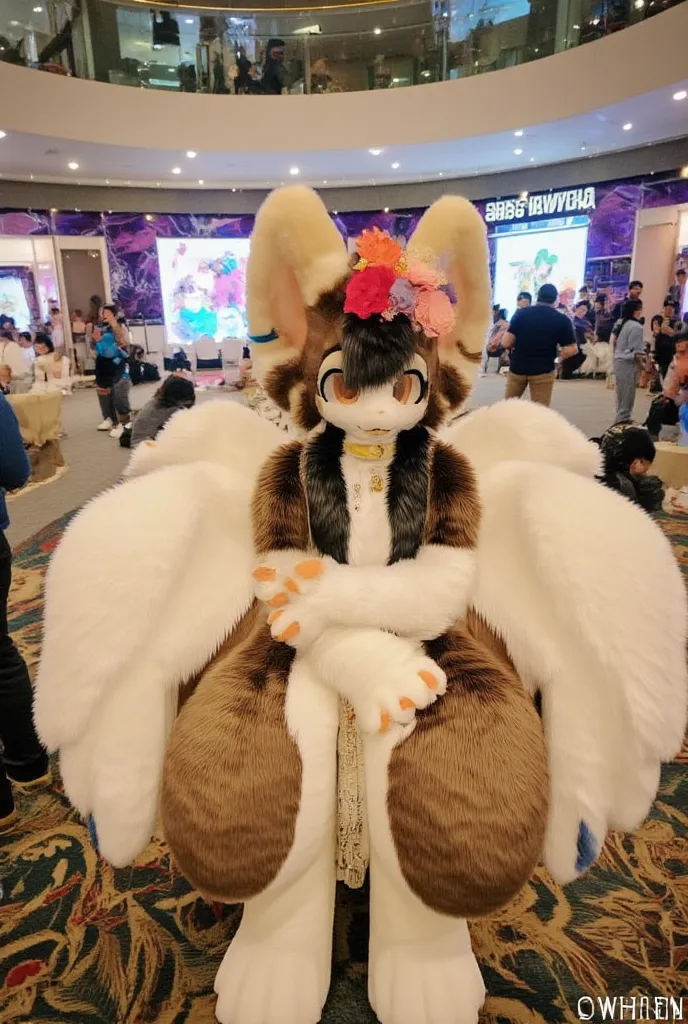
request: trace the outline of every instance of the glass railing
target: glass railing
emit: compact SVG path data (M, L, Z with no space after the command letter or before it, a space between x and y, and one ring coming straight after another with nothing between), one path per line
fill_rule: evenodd
M329 93L396 88L466 77L531 61L595 40L667 10L682 0L413 0L351 7L261 10L170 8L151 8L99 0L0 0L0 60L48 71L133 87L223 94Z

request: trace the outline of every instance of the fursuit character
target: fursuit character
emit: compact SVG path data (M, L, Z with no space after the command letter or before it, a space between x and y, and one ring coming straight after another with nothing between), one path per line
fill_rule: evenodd
M379 231L362 235L352 261L321 201L306 188L273 192L257 216L246 280L255 369L268 397L302 433L294 440L237 403L213 402L177 414L154 443L136 449L124 483L89 504L68 529L48 572L44 648L37 682L36 721L44 742L58 750L65 791L82 814L93 816L102 855L125 866L146 847L161 809L164 834L183 873L210 899L245 903L243 920L216 975L217 1017L222 1024L317 1024L329 989L336 878L359 886L370 867L370 1001L381 1024L475 1024L485 993L465 919L499 908L523 886L541 856L559 882L572 881L598 857L608 827L635 829L647 813L657 789L661 761L674 757L682 741L686 708L686 594L668 542L645 513L596 483L600 451L551 410L513 400L448 421L465 402L485 340L491 310L485 229L472 205L449 196L427 211L405 251ZM137 523L137 596L132 608L129 575L114 553L93 565L93 541L121 517ZM106 643L110 622L100 600L103 577L110 596L132 610L121 644ZM624 557L631 544L649 553L642 566Z

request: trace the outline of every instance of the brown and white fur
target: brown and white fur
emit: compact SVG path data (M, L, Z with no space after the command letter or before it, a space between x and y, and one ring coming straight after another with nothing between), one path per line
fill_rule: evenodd
M508 900L527 880L543 846L548 772L539 719L501 646L467 606L481 511L470 465L432 432L468 393L462 367L480 359L486 294L484 234L478 215L462 200L444 200L418 229L424 248L435 224L455 232L444 249L461 310L456 335L436 342L416 332L390 373L387 348L401 332L395 323L376 334L343 317L344 286L349 271L344 246L315 194L297 188L272 195L258 216L249 270L249 306L253 333L278 332L278 339L256 349L268 394L311 434L278 450L264 466L252 501L258 602L203 676L175 722L167 751L162 797L165 833L176 860L193 883L214 899L246 902L242 924L217 975L218 1019L224 1024L316 1024L328 992L335 876L336 744L339 698L351 702L364 737L367 812L371 841L371 921L370 1000L382 1024L467 1024L476 1020L485 990L470 946L465 916L486 913ZM360 386L356 408L324 399L320 386L324 372L342 373L347 386L373 376L373 386ZM427 378L427 391L417 403L403 405L392 396L394 377L415 365ZM345 441L365 444L368 429L387 430L388 456L370 464L343 450ZM381 490L368 488L372 465L382 482Z

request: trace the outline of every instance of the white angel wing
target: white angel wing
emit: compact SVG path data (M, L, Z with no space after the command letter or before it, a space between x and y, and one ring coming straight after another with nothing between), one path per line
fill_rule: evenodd
M672 759L680 749L685 729L688 692L685 655L687 612L685 588L669 543L657 525L637 506L599 484L555 465L507 461L478 473L484 512L478 548L478 574L472 604L503 639L525 686L533 693L540 691L550 762L550 809L544 857L553 875L562 884L574 879L597 858L608 828L635 829L646 817L658 788L661 761Z
M512 399L499 402L491 406L479 408L460 417L440 433L441 439L454 446L468 458L478 474L501 462L519 460L557 465L580 475L592 478L601 471L601 455L599 447L586 439L583 433L558 413L537 403Z
M174 716L179 685L199 673L254 600L251 572L255 564L250 517L250 501L260 464L284 438L277 429L235 403L211 403L175 417L156 443L133 457L129 480L93 500L73 521L53 556L46 582L44 643L36 685L35 716L39 735L50 749L58 749L66 793L82 814L94 816L101 852L117 867L129 863L148 842L153 831L166 738Z

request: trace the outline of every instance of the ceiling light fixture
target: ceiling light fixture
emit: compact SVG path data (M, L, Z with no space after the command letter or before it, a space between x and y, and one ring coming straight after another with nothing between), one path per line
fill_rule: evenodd
M378 27L375 27L373 31L376 36L381 34L382 33L382 29Z
M6 137L7 135L8 134L4 131L0 131L0 139L2 139Z
M518 156L522 155L523 151L523 149L521 148L518 148L514 149L514 155Z
M521 137L524 135L524 131L522 130L518 130L514 132L514 136L517 137Z
M79 169L79 165L76 161L72 161L68 163L68 168L73 171L75 171Z
M580 146L581 151L585 152L586 150L586 145L584 144Z
M33 13L37 13L38 14L43 12L43 7L41 6L35 6L33 9Z
M442 177L444 172L439 172L439 177Z
M676 101L680 101L684 100L688 96L688 92L685 90L681 90L673 94L673 99Z
M186 18L185 21L186 24L190 25L194 24L194 19L192 18Z
M383 212L386 214L390 213L389 212L389 207L385 207Z
M294 166L290 167L289 172L291 176L298 176L300 172L300 170L297 166Z
M173 168L172 169L172 174L177 175L181 174L181 168L179 167L175 167Z
M530 158L530 162L533 163L535 162L535 157L531 156Z
M382 154L382 149L378 148L370 148L369 150L369 154L376 157Z
M233 188L231 189L232 193L236 193L236 188Z
M527 200L528 196L528 192L526 191L522 191L519 196L519 200L523 201Z
M322 184L325 185L327 185L327 180L323 180Z
M199 179L198 182L199 185L202 186L204 185L204 179Z
M188 150L186 153L186 157L189 159L195 159L197 156L197 152L192 150Z
M391 168L394 170L398 170L400 166L400 164L399 162L395 162L391 164Z
M148 223L149 222L153 221L153 215L149 214L147 214L145 215L145 219Z
M680 174L681 178L688 179L688 165L682 167Z
M628 131L632 130L633 126L633 124L629 122L625 124L624 124L622 128L622 130L627 132Z

